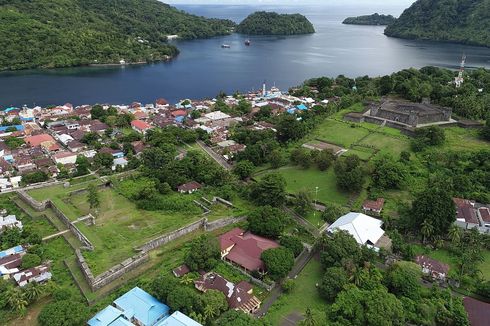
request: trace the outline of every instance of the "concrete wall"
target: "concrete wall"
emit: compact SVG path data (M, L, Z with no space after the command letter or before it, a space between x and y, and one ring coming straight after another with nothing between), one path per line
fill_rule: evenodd
M243 221L247 219L246 215L241 217L229 218L225 218L211 222L206 223L205 226L205 230L208 231L213 231L217 229L222 228L229 225L238 223Z

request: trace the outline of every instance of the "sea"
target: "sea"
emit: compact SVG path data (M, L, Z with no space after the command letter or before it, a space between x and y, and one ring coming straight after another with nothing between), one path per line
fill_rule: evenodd
M197 99L212 98L222 91L228 94L238 91L245 92L260 89L264 81L268 87L276 86L284 90L300 84L307 79L322 76L334 77L341 74L349 77L386 75L409 67L420 68L429 65L457 69L464 53L467 57L467 69L482 67L490 69L490 48L424 41L405 40L387 37L383 34L384 26L363 26L345 25L341 23L346 17L375 13L400 15L405 8L385 2L377 5L363 6L341 6L337 5L307 6L181 5L179 9L201 16L232 19L238 23L251 13L260 10L304 14L315 26L316 34L293 36L260 36L232 35L192 41L172 41L181 51L180 55L172 61L145 65L102 67L88 67L8 72L0 73L0 108L14 106L57 105L69 102L75 105L102 103L125 104L133 102L152 103L158 98L164 98L174 103L183 99ZM230 45L229 49L221 48L222 43ZM248 38L251 42L250 47L244 44Z

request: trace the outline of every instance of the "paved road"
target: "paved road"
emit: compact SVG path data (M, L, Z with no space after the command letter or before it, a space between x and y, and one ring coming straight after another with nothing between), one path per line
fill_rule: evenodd
M220 155L216 153L208 146L203 142L199 140L198 139L197 143L205 152L219 164L224 168L227 170L231 170L232 168L232 166Z

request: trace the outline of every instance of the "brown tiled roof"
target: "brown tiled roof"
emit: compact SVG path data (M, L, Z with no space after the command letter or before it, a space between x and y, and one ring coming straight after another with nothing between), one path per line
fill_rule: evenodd
M177 277L181 277L189 273L190 271L189 267L186 265L184 264L178 267L173 270L173 274Z
M278 248L279 244L275 241L246 232L246 233L230 236L231 233L224 234L220 238L220 243L223 243L228 240L235 244L227 256L226 254L226 259L250 271L254 271L260 269L266 269L260 257L263 251L274 248Z
M8 269L19 268L17 267L21 266L22 261L22 257L19 253L11 255L1 258L0 259L0 266L3 266Z
M385 200L383 199L385 198L377 198L377 200L375 201L368 200L364 201L363 206L364 209L368 209L376 211L381 211L384 205Z
M488 326L490 321L490 304L474 299L470 297L463 297L463 304L468 316L471 326Z
M490 212L489 208L485 207L481 207L480 209L479 207L479 212L482 219L486 222L490 222Z
M202 186L200 183L194 181L178 186L178 191L189 191L196 190L202 188Z

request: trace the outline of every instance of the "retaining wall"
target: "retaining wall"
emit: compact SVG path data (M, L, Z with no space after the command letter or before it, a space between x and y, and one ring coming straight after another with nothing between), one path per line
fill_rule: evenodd
M242 216L242 217L229 218L225 218L221 219L211 222L206 222L205 226L205 230L208 231L213 231L217 229L222 228L226 226L244 221L247 217L246 216Z

